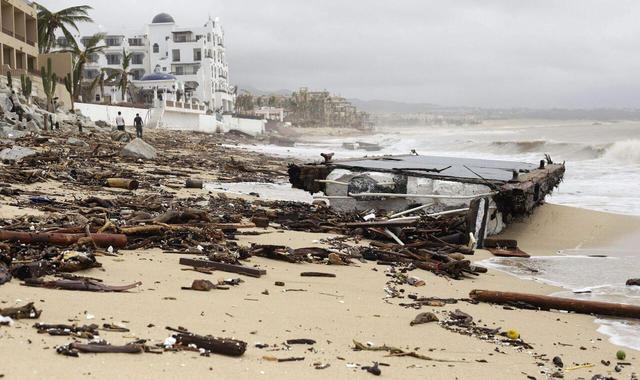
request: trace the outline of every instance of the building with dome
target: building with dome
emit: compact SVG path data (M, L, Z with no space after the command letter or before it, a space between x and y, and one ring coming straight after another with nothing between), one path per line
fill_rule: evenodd
M108 34L103 41L107 46L103 54L91 56L84 70L84 80L89 83L109 69L121 69L123 54L131 53L130 70L134 87L127 95L127 99L121 99L122 95L114 88L107 87L104 92L95 88L85 101L118 103L138 100L133 92L142 89L147 100L150 87L157 85L156 92L159 97L170 95L173 101L180 100L198 104L211 111L222 113L234 111L235 91L229 81L229 72L225 54L224 32L218 19L209 19L200 27L182 27L177 25L173 17L165 12L155 15L142 33L132 34ZM85 42L90 36L81 37L80 43ZM64 46L64 38L59 38L59 44Z

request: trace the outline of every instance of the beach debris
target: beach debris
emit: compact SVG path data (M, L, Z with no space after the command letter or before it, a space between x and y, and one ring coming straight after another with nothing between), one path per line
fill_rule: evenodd
M315 369L320 370L325 369L330 367L330 363L314 362L313 365Z
M171 335L175 340L175 345L185 348L192 345L199 349L203 350L207 353L212 353L230 356L242 356L246 350L247 343L240 340L229 338L217 338L210 335L203 336L191 333L182 328L178 329L167 327L167 329L175 333Z
M119 188L129 190L134 190L138 189L139 185L138 181L134 179L120 178L107 178L105 181L105 186L113 188Z
M17 307L12 307L4 308L0 309L0 316L7 317L13 319L37 319L41 314L43 310L39 310L35 307L33 302L29 302L23 306Z
M304 361L306 357L295 357L279 358L272 356L266 355L262 356L263 360L278 362L285 362L300 361Z
M121 248L125 247L127 243L127 236L120 234L93 233L88 235L79 233L42 233L2 230L0 230L0 241L4 241L17 242L29 244L34 243L45 243L62 246L70 246L75 244L83 238L87 238L99 247L106 248L110 246Z
M456 360L439 359L424 355L418 353L414 351L406 351L396 347L384 345L380 346L376 346L371 344L364 344L355 340L353 340L354 345L353 350L356 351L385 351L389 353L387 356L394 357L401 357L406 356L415 358L423 360L439 362L461 362Z
M183 291L184 290L209 291L213 289L217 289L219 286L215 284L208 280L202 279L198 279L200 280L193 280L192 285L188 287L182 287Z
M557 367L559 368L563 368L564 366L564 364L562 360L559 356L555 356L552 360L553 364Z
M138 354L144 352L144 345L133 343L119 346L109 344L103 341L99 342L92 342L85 344L78 342L73 342L65 346L58 347L57 352L60 354L67 356L78 356L78 353L119 353Z
M432 322L436 322L440 320L438 318L434 313L430 312L422 312L424 313L419 313L410 323L411 326Z
M194 178L190 178L185 181L185 186L186 188L197 189L202 189L203 187L203 180Z
M303 272L299 274L301 275L299 276L306 277L327 277L332 278L336 277L336 274L323 272Z
M212 268L218 270L245 275L253 277L260 277L266 274L266 270L242 265L223 263L225 262L219 262L208 260L193 259L185 258L179 258L179 264L191 266L197 268Z
M636 278L634 279L629 279L626 281L626 285L629 286L640 286L640 278Z
M618 350L616 353L616 358L619 360L624 360L626 359L626 355L625 351L621 350ZM1 312L0 312L1 315L3 313Z
M289 345L301 344L308 345L312 345L316 344L316 341L312 339L303 338L300 338L296 339L290 339L285 342Z
M68 279L50 280L50 281L39 279L25 279L23 285L48 288L53 289L81 291L110 292L125 292L129 290L134 289L142 285L142 282L136 282L131 284L118 286L116 285L107 285L101 282L87 278L81 278L79 279Z
M281 281L277 281L273 284L276 286L282 287L285 286L285 282Z
M5 263L0 261L0 285L10 281L12 279L12 275L9 268Z
M516 330L512 329L510 329L506 331L506 336L510 339L515 340L520 338L520 333Z
M381 371L377 362L373 362L375 363L371 366L362 366L361 369L366 371L376 376L380 376L381 375Z
M470 293L470 298L476 301L509 305L519 307L523 305L533 308L538 308L544 310L548 310L552 309L570 311L583 314L594 314L605 315L636 319L640 318L640 306L594 301L581 300L539 295L523 293L504 292L485 290L472 290Z
M46 324L36 323L33 327L41 334L48 334L54 336L73 336L77 338L92 339L99 334L98 325L95 324L78 326L77 325L57 324Z

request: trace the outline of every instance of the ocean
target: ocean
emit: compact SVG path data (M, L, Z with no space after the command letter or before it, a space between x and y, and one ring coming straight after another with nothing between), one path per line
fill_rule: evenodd
M621 214L640 215L640 143L640 122L540 121L488 121L480 125L462 126L377 127L376 131L358 137L331 137L307 139L293 147L282 147L270 145L250 145L243 148L277 155L319 161L321 152L335 152L334 160L365 155L398 154L409 154L413 148L418 154L522 161L537 163L548 153L555 162L565 162L567 171L560 186L546 201L551 203ZM488 266L522 278L548 283L565 289L558 296L626 303L640 305L640 287L628 287L624 285L626 279L640 277L640 235L625 244L596 252L579 248L557 252L557 256L535 257L528 259L491 259L482 263ZM598 331L609 336L611 342L640 351L640 322L619 319L596 319ZM378 152L353 151L342 148L343 143L358 141L380 144L384 148ZM286 184L276 185L278 194Z

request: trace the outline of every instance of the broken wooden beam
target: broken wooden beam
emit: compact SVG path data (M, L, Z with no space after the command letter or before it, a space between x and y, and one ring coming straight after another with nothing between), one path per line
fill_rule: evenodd
M640 306L594 301L581 300L549 296L521 293L484 290L472 290L469 297L474 300L489 303L513 305L524 304L538 308L547 310L552 309L570 311L583 314L593 314L640 319Z
M227 272L240 274L249 276L254 277L259 277L266 274L266 270L264 269L257 268L234 264L204 260L193 259L187 258L180 258L179 263L182 265L186 265L191 266L197 268L211 268L222 271Z
M40 233L13 231L0 230L0 241L6 241L26 243L47 243L56 245L67 246L73 245L83 238L91 238L96 245L105 248L111 246L117 248L124 248L127 243L127 239L126 235L120 234L107 234L103 233L89 234L76 234L54 233Z
M386 220L382 221L360 222L346 223L341 226L352 228L375 227L400 227L411 226L417 224L418 219L402 219L400 220Z

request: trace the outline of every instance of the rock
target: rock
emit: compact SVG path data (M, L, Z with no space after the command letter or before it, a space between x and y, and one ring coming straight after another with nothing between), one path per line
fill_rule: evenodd
M629 286L640 286L640 278L636 278L634 279L629 279L626 281L626 285Z
M25 122L24 125L25 126L25 130L33 132L38 132L40 131L40 127L37 122L33 119L30 120Z
M27 157L32 156L37 154L37 152L29 148L18 146L13 146L15 147L3 149L0 153L0 160L5 161L3 160L12 161L19 161Z
M82 140L77 138L71 137L69 137L66 142L67 144L80 147L89 147L89 144Z
M13 139L13 140L25 137L30 134L29 133L29 132L18 130L6 128L0 128L0 138L7 139Z
M552 361L555 366L559 368L563 368L564 365L562 360L559 356L555 356Z
M113 141L126 142L130 142L131 138L130 134L124 131L116 131L118 130L111 132L111 138Z
M439 321L439 320L435 314L431 312L425 312L418 314L410 324L411 326L419 324L423 324L426 323Z
M152 146L141 139L136 138L124 147L121 153L122 156L152 160L157 157L156 149Z
M107 128L109 127L109 125L106 121L100 120L99 120L95 122L96 127Z

